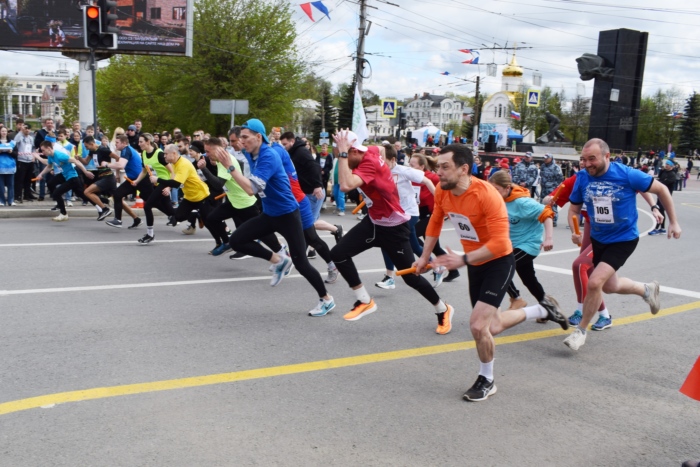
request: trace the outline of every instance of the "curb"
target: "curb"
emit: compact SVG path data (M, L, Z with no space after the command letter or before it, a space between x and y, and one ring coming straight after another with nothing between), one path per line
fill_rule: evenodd
M40 207L34 208L8 207L0 208L0 219L42 218L52 218L58 215L58 211L52 211L50 205L44 208ZM78 218L97 218L97 211L92 207L88 208L66 208L69 217ZM138 209L132 209L140 218L145 218L144 210L140 208ZM154 217L164 216L160 211L154 210ZM114 217L111 214L109 218Z

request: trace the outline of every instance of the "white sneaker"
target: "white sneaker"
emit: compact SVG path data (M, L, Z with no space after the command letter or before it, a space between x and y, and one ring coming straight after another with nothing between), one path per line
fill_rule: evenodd
M326 315L330 311L335 308L335 304L333 299L331 296L330 301L326 302L322 299L320 299L316 307L308 312L309 316L317 317L321 317Z
M572 333L562 342L574 351L578 350L581 346L585 344L586 336L580 328L576 327Z
M649 304L651 313L655 315L659 312L660 308L660 303L659 296L660 286L658 281L653 281L644 285L649 291L649 296L646 298L644 298L644 301Z
M435 288L439 287L442 283L444 279L449 273L449 272L446 267L442 266L440 266L434 269L434 278L435 282L433 286Z
M68 201L65 203L67 207L73 207L73 203L70 201Z
M68 215L60 214L56 217L52 218L53 221L58 222L68 221L69 219Z
M182 230L182 233L186 235L193 235L196 231L196 227L193 225L188 225L187 228Z

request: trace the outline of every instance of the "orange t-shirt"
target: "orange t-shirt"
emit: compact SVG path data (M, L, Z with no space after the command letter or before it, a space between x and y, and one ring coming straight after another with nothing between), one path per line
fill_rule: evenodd
M461 196L456 196L448 190L443 190L440 186L436 186L434 210L426 231L427 236L439 237L445 216L452 222L459 237L465 253L474 251L484 246L494 255L494 259L508 255L513 251L509 235L509 220L505 203L502 197L491 184L472 176L469 188Z

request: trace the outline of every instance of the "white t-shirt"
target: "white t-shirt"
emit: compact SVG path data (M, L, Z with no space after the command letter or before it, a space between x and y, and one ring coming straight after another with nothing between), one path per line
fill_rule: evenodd
M425 177L424 172L410 167L396 165L391 171L395 182L397 186L400 199L400 206L404 209L405 213L411 216L419 216L419 199L420 187L411 185L414 183L421 183Z

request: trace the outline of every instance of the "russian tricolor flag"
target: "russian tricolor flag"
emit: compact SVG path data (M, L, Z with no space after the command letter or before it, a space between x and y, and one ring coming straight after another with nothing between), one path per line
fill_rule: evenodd
M511 118L512 118L519 121L521 120L521 114L513 110L511 110Z

